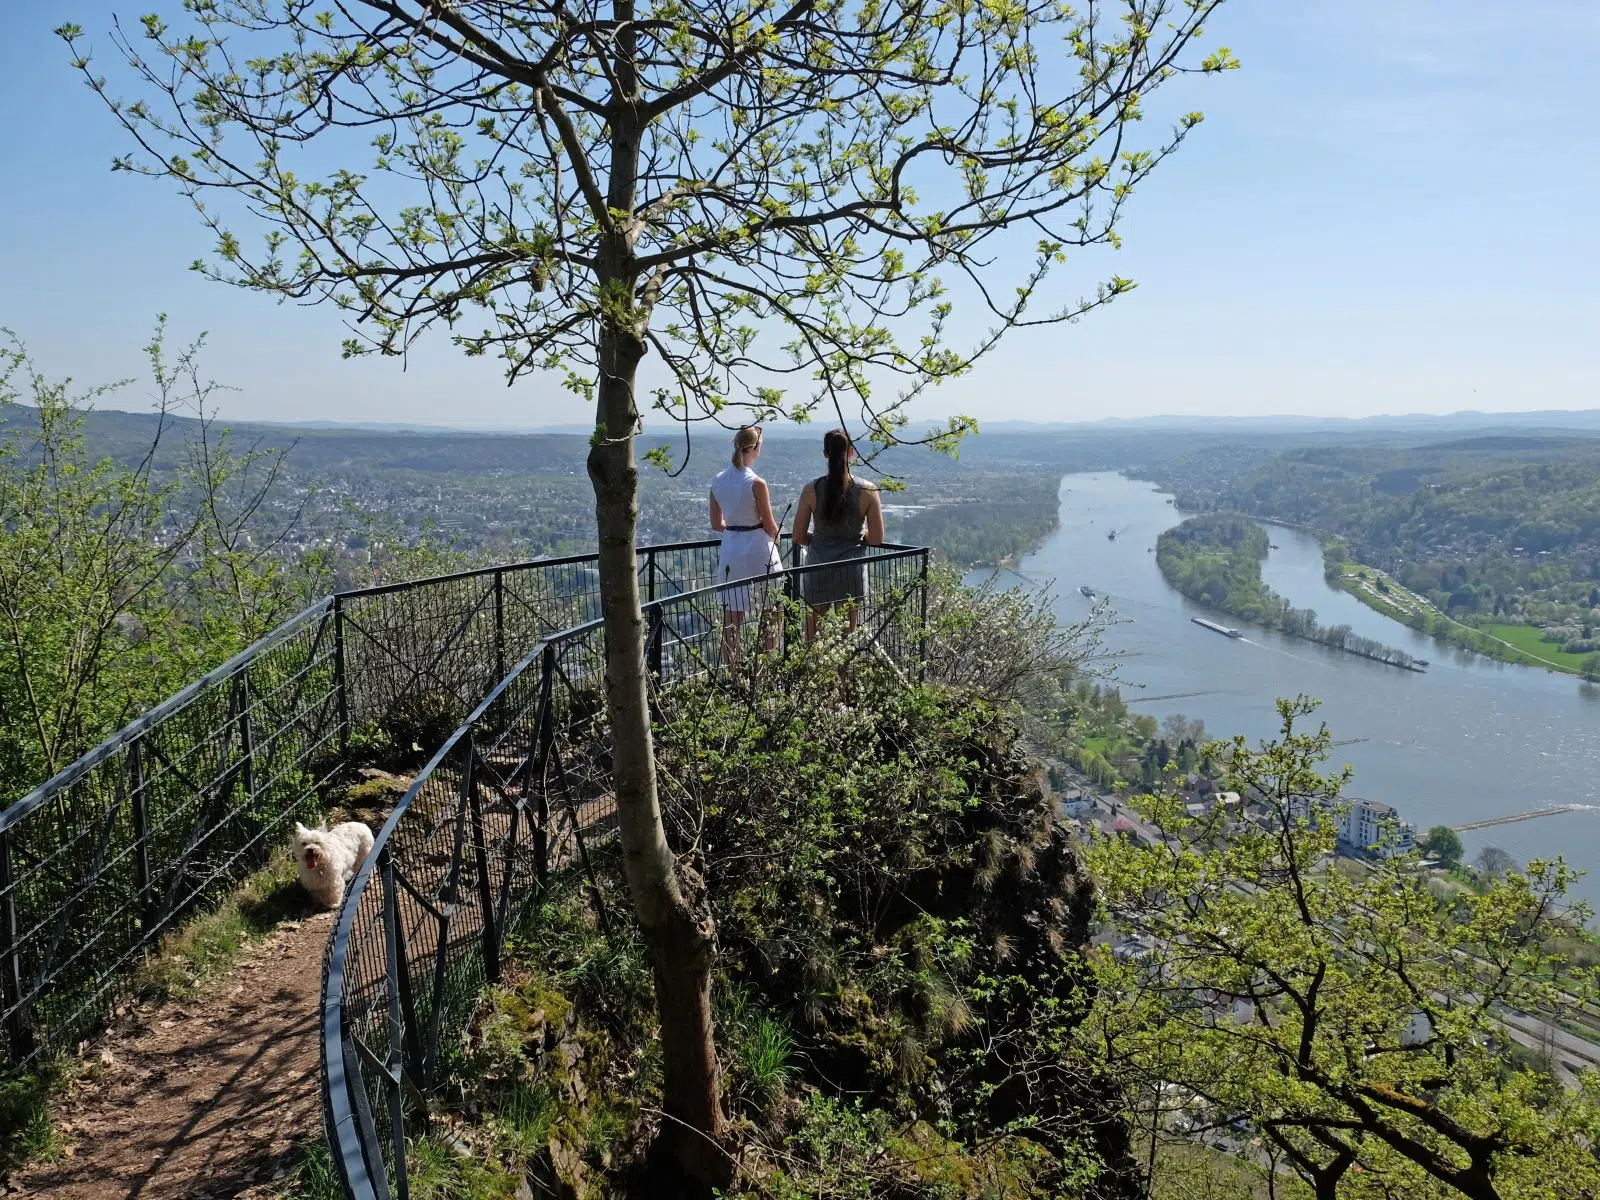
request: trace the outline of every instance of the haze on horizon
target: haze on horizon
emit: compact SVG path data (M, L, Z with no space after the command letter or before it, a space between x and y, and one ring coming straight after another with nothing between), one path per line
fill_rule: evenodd
M1074 326L1015 333L969 377L934 393L912 416L916 420L964 411L983 421L1079 422L1111 418L1520 412L1599 407L1600 237L1593 215L1600 192L1600 136L1589 116L1600 107L1600 5L1590 0L1528 0L1513 7L1481 0L1229 0L1207 41L1231 46L1244 69L1184 93L1208 120L1136 195L1116 254L1086 255L1059 278L1055 300L1088 292L1111 271L1136 279L1138 290ZM177 2L15 0L0 12L0 96L10 117L0 132L6 182L0 193L0 272L7 282L0 320L24 339L47 370L89 383L142 374L139 351L161 311L179 342L209 331L208 373L237 389L220 401L227 418L499 428L582 424L593 417L550 377L506 389L493 362L468 360L435 333L408 362L340 359L341 323L332 309L300 309L202 280L186 269L209 245L190 207L169 187L108 171L112 155L127 148L111 117L73 71L51 28L68 17L83 26L115 79L106 31L115 12L127 19ZM138 410L146 399L138 385L104 405Z

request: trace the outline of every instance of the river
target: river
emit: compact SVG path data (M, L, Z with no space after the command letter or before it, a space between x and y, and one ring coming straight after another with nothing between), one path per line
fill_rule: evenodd
M1593 872L1600 864L1600 690L1568 676L1489 660L1441 645L1371 610L1324 580L1318 538L1292 529L1268 526L1274 546L1263 572L1268 585L1296 606L1315 610L1322 625L1350 624L1356 631L1430 661L1427 673L1412 673L1251 626L1188 601L1164 581L1152 552L1158 535L1182 517L1153 484L1108 473L1067 475L1061 482L1060 529L1020 564L1016 574L1035 584L1052 583L1062 618L1081 619L1092 603L1077 591L1083 584L1106 596L1122 622L1108 632L1107 646L1122 654L1116 674L1132 706L1157 717L1174 712L1204 720L1209 736L1268 737L1277 731L1273 699L1304 693L1323 701L1319 714L1337 740L1353 740L1335 750L1332 766L1350 765L1355 773L1346 794L1390 802L1423 833L1434 824L1457 825L1564 803L1594 804L1593 810L1559 814L1462 834L1469 859L1484 845L1500 846L1521 861L1564 854L1569 865ZM1190 622L1199 614L1242 628L1245 637L1233 641ZM1580 879L1575 892L1600 906L1600 877Z

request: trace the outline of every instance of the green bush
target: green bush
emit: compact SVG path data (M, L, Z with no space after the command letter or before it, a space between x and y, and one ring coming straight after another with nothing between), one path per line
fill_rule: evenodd
M1024 1116L1031 1146L1046 1148L1029 1169L1038 1195L1075 1177L1082 1157L1116 1156L1115 1146L1097 1144L1084 1113L1096 1107L1067 1032L1086 1006L1075 950L1086 938L1092 896L1072 846L1020 745L1017 718L1007 705L974 692L913 684L876 661L847 658L847 640L766 665L754 706L712 684L674 688L663 699L657 746L673 828L694 831L692 861L705 881L716 920L724 985L723 1043L736 1093L759 1111L770 1109L781 1094L852 1095L899 1129L922 1120L969 1151L1010 1141Z
M52 1123L50 1105L60 1086L63 1073L54 1067L45 1068L0 1080L0 1176L30 1162L51 1160L59 1155L63 1146L62 1139Z

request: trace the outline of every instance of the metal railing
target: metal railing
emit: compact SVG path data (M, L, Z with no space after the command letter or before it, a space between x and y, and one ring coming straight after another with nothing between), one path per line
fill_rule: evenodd
M99 1025L128 988L131 972L157 940L187 916L218 904L286 841L295 820L318 806L320 792L350 762L352 736L371 730L423 753L439 744L524 655L552 632L595 620L601 611L593 555L579 555L346 592L320 600L245 651L135 721L0 814L0 1067L15 1071L46 1051L70 1051ZM704 588L716 575L717 541L701 541L640 549L640 585L652 596Z
M407 1200L409 1137L425 1128L429 1099L449 1077L485 985L499 981L507 933L538 937L526 919L554 883L585 882L598 926L607 934L631 916L604 906L601 859L617 817L603 698L604 632L596 618L552 634L525 655L443 742L378 831L373 851L351 882L327 947L321 1023L325 1117L329 1142L347 1195L355 1200ZM785 654L802 631L807 602L836 602L848 592L855 650L886 656L908 673L917 669L925 653L928 550L883 546L856 564L793 567L778 575L659 596L644 603L646 658L658 703L671 703L672 685L719 670L734 643L724 627L723 608L738 608L745 616L739 644L745 654Z

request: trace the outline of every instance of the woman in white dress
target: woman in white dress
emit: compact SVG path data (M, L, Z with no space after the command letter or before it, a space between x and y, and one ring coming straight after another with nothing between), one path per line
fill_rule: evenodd
M760 426L742 426L734 436L731 466L718 473L710 488L710 520L712 529L721 534L717 584L766 576L782 569L777 547L779 530L773 515L767 483L751 467L761 454L763 435ZM747 611L756 606L754 593L766 591L764 586L725 588L719 595L723 611L722 660L730 671L738 668L741 627ZM769 643L776 629L766 631Z

